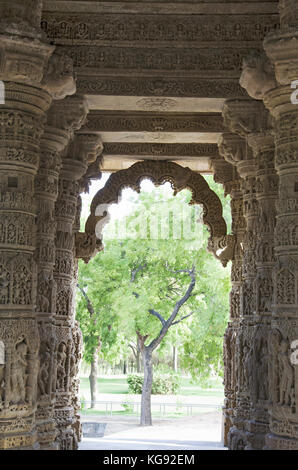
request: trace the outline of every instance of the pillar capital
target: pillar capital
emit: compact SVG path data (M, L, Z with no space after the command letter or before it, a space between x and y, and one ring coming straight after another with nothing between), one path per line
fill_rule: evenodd
M222 113L225 126L232 132L233 132L244 138L253 133L264 133L268 128L269 114L261 101L259 101L248 99L231 99L225 101Z
M48 61L51 55L55 50L55 46L49 44L42 31L40 25L41 20L42 0L14 0L13 2L8 0L0 0L0 9L1 61L0 80L31 84L36 86L42 81L45 68Z
M284 29L293 27L298 26L298 5L296 0L280 0L279 3L279 8L281 23L281 27Z
M103 145L101 137L99 134L92 134L76 133L75 143L77 155L81 155L81 156L86 162L88 166L86 172L83 176L79 182L80 186L80 192L88 192L91 181L96 179L100 179L102 174L100 170L101 165L102 161L102 157Z
M70 145L71 151L74 156L78 159L83 159L89 165L95 162L98 156L102 154L103 146L102 140L100 135L96 134L91 134L76 132L74 140Z
M245 57L243 61L242 72L239 83L246 90L250 97L256 100L263 100L267 92L277 87L277 84L273 66L265 53L255 51Z
M230 194L232 189L232 184L234 177L235 172L235 168L229 163L224 159L221 154L220 157L216 156L215 157L211 157L210 162L210 166L213 172L214 181L223 185L225 191L225 195Z
M65 54L55 51L50 58L45 69L43 78L42 83L43 88L47 90L54 100L61 100L67 96L75 94L76 90L76 84L75 80L73 67L73 63L72 59Z
M26 35L28 37L32 36L36 37L36 35L41 36L43 35L40 27L42 11L42 0L0 0L0 32L22 36Z
M233 165L235 165L239 174L242 178L254 176L256 168L255 160L251 149L248 145L245 139L242 138L236 134L228 133L223 133L218 142L219 152L225 159L227 161Z
M59 129L62 131L68 132L69 136L73 138L74 132L80 129L84 124L86 120L87 115L89 111L87 100L83 96L77 95L72 96L68 96L62 100L54 100L50 109L47 114L47 126Z
M63 178L77 181L84 176L87 171L89 165L93 164L101 154L103 148L100 136L96 134L91 135L89 134L78 134L76 133L73 139L65 150L63 157Z
M234 133L225 132L221 135L219 139L218 144L219 152L227 162L231 164L236 166L238 162L240 162L246 159L246 149L245 140L238 135Z
M285 31L281 31L277 33L272 33L267 36L264 41L264 48L271 62L274 66L276 78L277 82L282 85L287 85L298 79L298 56L297 51L298 29L298 25L296 30Z

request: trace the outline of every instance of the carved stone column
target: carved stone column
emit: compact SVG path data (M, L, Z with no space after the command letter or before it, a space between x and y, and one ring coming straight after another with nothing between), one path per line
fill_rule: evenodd
M88 167L86 172L83 177L79 180L79 194L83 192L88 192L92 180L99 180L102 174L100 168L102 157L103 144L100 136L96 134L81 134L77 133L77 145L80 145L80 155L86 160ZM72 374L71 393L72 393L71 400L74 411L73 429L77 442L81 441L82 433L79 412L80 408L79 399L79 380L78 376L79 368L82 357L83 339L78 322L75 321L72 329L72 333L74 345L74 358ZM80 195L77 196L77 204L76 217L73 229L75 240L75 254L73 275L74 279L74 289L76 289L78 278L78 261L81 257L87 262L86 258L92 257L97 250L98 240L91 239L91 244L88 236L86 240L85 234L79 234L80 230L80 226L82 203Z
M274 142L269 130L269 115L260 101L228 100L225 104L223 112L225 123L241 136L245 138L246 145L253 150L252 155L246 146L245 153L250 158L237 162L237 168L243 179L244 199L244 208L247 225L244 241L244 255L242 295L242 310L243 358L241 362L241 366L239 390L243 387L242 399L242 406L246 400L247 418L245 424L246 444L244 449L263 449L269 422L268 411L268 363L269 359L268 342L268 333L270 328L272 295L272 268L274 263L273 244L272 236L275 223L275 214L274 203L276 198L277 180L273 166Z
M269 339L272 315L273 289L273 269L275 264L274 241L274 232L276 212L275 206L278 190L278 178L274 166L274 154L275 148L272 130L268 127L268 131L252 132L248 137L248 142L253 150L257 166L256 177L256 197L259 208L259 217L257 227L258 232L256 250L256 267L257 273L255 289L256 293L256 310L255 315L256 323L253 342L254 376L255 385L251 399L252 412L250 420L247 424L248 438L252 449L263 449L265 442L265 436L269 430L269 377L268 373L270 360ZM269 113L265 109L262 103L258 112L266 119Z
M78 416L75 416L77 411L76 395L78 387L76 378L80 356L81 337L75 319L75 294L77 279L77 267L75 239L75 234L79 228L79 216L80 212L79 195L81 188L80 183L87 170L88 165L97 160L97 152L100 142L100 153L102 148L99 136L92 136L77 134L74 139L65 150L62 157L62 166L59 183L59 192L55 210L57 224L56 245L56 262L53 275L57 285L57 296L55 322L57 341L56 353L57 357L56 382L55 387L56 393L55 416L59 431L58 441L60 450L77 448L77 443L80 438L80 428Z
M82 116L80 109L83 103L82 99L70 97L53 103L47 115L47 122L41 144L40 166L35 186L36 201L38 206L37 217L37 250L36 255L38 272L37 301L38 323L41 343L40 348L40 365L38 377L38 407L36 416L39 442L42 449L57 449L57 444L56 440L57 434L54 418L54 407L55 399L54 380L56 364L55 352L56 338L56 331L53 321L53 317L56 311L56 301L57 285L53 275L56 256L56 248L55 243L57 228L57 223L55 219L55 205L58 195L58 185L60 172L62 164L61 154L73 136L73 131L79 127Z
M277 207L277 218L275 234L275 250L277 261L274 274L274 317L272 322L271 339L271 360L270 379L272 407L271 412L270 433L267 437L267 448L272 449L298 449L298 363L292 360L294 350L293 345L298 338L298 291L297 287L298 277L298 191L298 105L293 102L291 83L298 79L298 53L296 45L298 37L298 3L283 1L282 6L282 29L280 33L267 38L265 42L265 49L275 68L275 75L280 86L267 92L264 96L264 102L275 118L275 142L276 146L275 163L276 169L279 176L279 197Z
M52 97L46 88L43 76L45 68L54 48L45 42L40 29L41 11L41 2L37 0L18 1L12 2L0 1L1 68L0 77L5 86L5 104L0 106L0 292L0 342L3 353L0 366L0 449L20 448L19 449L38 448L35 421L39 339L35 310L37 273L34 257L36 246L35 219L37 210L34 195L34 181L39 167L39 147L45 120L45 113L50 105Z
M243 286L246 279L245 275L246 271L244 255L247 255L247 251L246 232L249 221L244 217L246 214L244 206L245 187L243 179L235 176L235 181L232 196L233 232L237 233L237 243L235 253L235 259L232 266L232 290L230 295L231 315L231 321L225 335L225 358L227 362L227 376L231 379L225 382L226 395L230 398L230 406L231 410L229 414L232 426L229 430L227 438L229 448L234 450L239 449L243 449L247 443L246 438L245 429L246 421L249 417L248 387L243 382L243 363L245 356L246 345L247 341L242 339L246 334L246 317L244 317ZM219 150L226 160L232 164L238 169L238 165L247 162L247 147L245 141L236 134L223 133L219 143ZM241 173L244 178L245 173Z
M236 408L237 379L236 376L236 339L239 332L240 310L240 293L242 278L242 246L246 224L243 215L243 198L241 188L241 180L237 172L236 167L229 163L229 156L224 149L224 143L228 142L222 137L219 143L219 152L223 157L220 159L212 159L212 167L214 174L214 180L224 185L225 194L230 194L231 198L232 230L232 234L235 235L236 243L231 270L231 278L232 288L230 294L230 319L224 337L224 345L223 349L224 363L224 375L225 397L223 410L224 420L224 445L228 446L228 435L233 423L234 412ZM233 134L225 134L226 140L229 136L233 139Z
M255 54L245 60L241 81L250 95L262 99L274 118L275 142L275 166L279 179L279 190L275 234L275 253L277 261L274 268L273 285L273 315L269 340L269 349L270 359L269 364L270 432L266 437L266 449L298 449L298 415L297 411L298 383L298 367L294 360L295 352L293 346L298 337L298 299L297 295L298 253L298 243L296 235L296 226L298 226L298 200L297 196L298 166L298 141L297 137L298 125L298 107L292 99L293 89L290 84L298 78L298 55L296 46L298 35L297 17L298 3L285 0L280 3L282 17L281 31L267 37L264 43L265 51L271 60L271 64L266 57ZM275 66L275 76L271 65Z
M270 430L272 431L267 440L268 447L275 449L298 449L298 414L297 410L298 390L298 366L291 362L291 346L298 338L298 292L297 288L298 276L298 198L297 194L298 182L298 133L298 106L293 105L290 101L291 92L288 87L280 87L266 94L266 103L271 109L276 119L275 132L276 151L275 162L276 169L279 176L279 195L277 207L277 217L275 235L275 250L277 261L274 272L274 299L273 310L274 314L271 333L271 358L270 381L272 405Z

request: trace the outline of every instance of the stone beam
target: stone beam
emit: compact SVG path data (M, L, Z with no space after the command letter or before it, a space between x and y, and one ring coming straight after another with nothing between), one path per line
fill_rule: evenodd
M96 132L100 132L104 131L109 132L174 132L178 133L185 132L223 132L224 128L221 114L211 114L167 113L159 114L147 112L131 112L128 116L127 112L114 111L110 112L98 111L94 111L89 113L86 124L81 130L81 132L89 131Z
M225 98L242 96L247 97L245 90L239 84L238 78L228 79L220 78L208 78L168 77L158 78L160 77L143 77L123 76L118 70L117 77L111 74L101 75L98 70L94 75L88 75L86 72L78 74L77 86L78 92L82 94L95 95L137 96L184 97L196 97ZM212 74L213 77L217 74Z
M88 11L86 11L86 2L61 2L45 2L42 23L43 30L52 42L73 59L78 77L78 92L86 94L141 96L170 96L227 98L246 95L245 90L240 87L238 81L241 71L242 58L252 50L261 50L264 38L268 32L279 28L279 20L277 2L231 2L216 2L211 5L203 2L194 2L185 4L167 5L163 2L142 2L142 6L135 2L88 2Z
M225 15L229 13L246 15L253 14L276 14L277 10L278 0L262 0L264 1L248 0L244 3L243 0L222 1L218 0L190 0L146 0L140 3L134 0L114 1L101 2L96 0L88 0L88 12L92 13L113 14L131 14L136 13L149 14L155 11L159 14L197 14L214 14L215 10L217 15ZM61 12L61 11L73 13L86 13L86 1L73 0L44 0L43 5L44 9L47 13L52 12Z
M123 10L110 14L111 10L115 4L99 2L96 6L96 11L89 10L90 2L88 2L88 9L86 13L86 2L52 2L45 2L42 20L42 28L49 38L59 45L66 44L82 44L89 45L125 43L134 46L139 42L143 44L154 44L159 47L162 43L166 44L194 42L198 45L218 42L228 44L237 43L239 48L241 42L254 44L261 43L268 32L279 27L279 16L277 12L277 3L271 5L272 11L267 13L262 12L258 14L259 2L254 3L254 11L249 14L235 14L235 10L228 7L224 2L225 14L214 14L216 4L212 6L212 11L204 15L204 21L202 21L202 13L192 14L185 14L185 4L182 10L173 13L173 5L170 10L163 13L156 9L156 5L150 3L151 14L140 12L129 12L124 15ZM84 10L75 12L75 7L84 5ZM55 11L51 11L53 3L56 3L57 7ZM147 7L142 1L142 9Z
M145 143L106 143L104 146L103 156L114 155L132 156L136 158L147 157L156 157L170 159L170 157L210 157L218 154L218 148L216 144L167 144L151 143L153 144Z

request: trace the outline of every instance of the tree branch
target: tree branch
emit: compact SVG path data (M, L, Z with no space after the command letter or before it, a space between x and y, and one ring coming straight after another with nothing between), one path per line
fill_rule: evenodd
M166 269L170 272L174 274L183 273L185 273L191 276L194 272L194 265L191 270L187 269L172 270L168 267L168 263L166 261L165 265Z
M186 292L182 298L178 301L176 303L172 313L168 320L164 323L162 328L158 336L153 340L151 342L147 347L153 351L160 343L170 327L173 323L178 314L180 309L183 305L189 298L195 286L196 278L195 267L193 266L191 270L180 270L177 272L183 272L187 273L190 277L191 281Z
M134 282L137 274L146 267L147 264L145 263L142 265L140 265L131 272L131 278L130 282Z
M164 324L165 326L166 321L165 320L162 316L161 314L160 314L156 311L154 309L150 309L149 312L150 314L155 316L159 319L163 326Z
M135 358L136 359L137 359L137 355L135 346L133 346L130 342L128 345L132 350L133 354Z
M91 317L92 316L96 313L95 312L92 303L89 298L82 286L78 283L77 282L77 286L85 299L87 303L87 309Z
M194 313L196 312L192 312L190 313L187 315L186 315L180 319L176 321L172 322L171 326L172 326L179 323L185 319L189 317Z

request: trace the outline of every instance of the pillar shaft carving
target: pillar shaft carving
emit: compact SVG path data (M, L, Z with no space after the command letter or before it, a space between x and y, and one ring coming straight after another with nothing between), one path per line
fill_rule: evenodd
M47 121L41 144L41 152L39 172L36 179L35 192L38 206L37 229L38 242L36 255L38 274L38 289L37 302L38 322L41 342L40 351L40 365L37 384L38 406L36 417L39 444L42 449L58 449L57 437L58 433L54 417L54 405L56 400L55 387L55 377L57 366L57 356L55 352L57 345L56 329L54 323L54 316L56 312L57 284L54 278L54 269L56 261L56 247L55 243L57 232L57 222L55 218L55 205L58 197L59 179L62 163L61 154L68 144L76 127L77 115L78 110L74 98L54 101L47 115Z
M247 424L248 438L251 449L263 449L265 444L265 437L269 430L269 366L270 362L269 339L272 314L273 290L273 269L275 264L274 241L274 232L276 211L275 207L278 191L278 178L274 166L274 153L275 147L272 132L268 127L268 131L256 132L249 135L248 141L253 151L257 165L256 178L256 198L259 209L257 225L256 259L255 302L255 310L256 320L253 337L253 359L255 364L252 374L251 405L251 418Z
M0 78L5 84L5 104L1 105L0 114L0 214L0 286L0 341L5 354L0 365L0 449L19 448L38 448L37 435L35 424L35 413L37 404L36 389L38 369L39 336L35 311L37 292L37 269L34 255L37 244L35 221L37 209L34 193L35 180L39 165L39 148L45 122L45 114L51 103L51 94L41 86L44 68L54 48L42 42L41 35L37 31L38 18L27 17L29 2L15 2L7 9L7 2L0 2L1 19L0 23L2 55ZM36 39L32 46L26 38L32 38ZM38 2L33 2L36 7Z
M57 362L55 389L56 393L55 412L55 417L59 432L58 441L60 450L76 449L81 436L81 430L78 412L78 381L77 377L79 362L81 355L82 338L77 324L75 320L75 293L77 281L78 267L76 256L76 234L80 228L79 224L81 207L80 198L80 193L86 186L86 180L85 176L89 166L95 163L102 149L102 144L99 136L81 134L77 132L62 153L62 163L59 182L58 197L55 206L55 217L57 225L56 240L56 261L54 269L54 279L57 285L56 306L54 321L57 338L56 350ZM87 106L81 106L82 113L86 118ZM84 122L82 117L80 124Z
M235 424L230 433L230 448L263 449L265 435L268 430L268 388L264 384L263 376L268 376L268 323L270 324L272 296L272 267L274 262L272 234L274 229L275 213L271 206L275 202L277 186L273 157L274 153L274 146L273 139L268 131L270 124L268 113L261 102L242 100L229 100L224 104L223 115L225 124L242 139L242 151L234 157L238 172L242 178L243 203L246 228L243 240L243 255L241 297L241 318L238 337L236 342L238 351L238 379L237 400L234 423Z
M293 104L291 98L293 91L290 85L292 80L296 80L298 76L298 60L297 49L294 45L297 41L297 28L289 28L295 15L291 15L297 8L293 3L285 1L280 4L282 8L282 30L270 35L264 41L265 50L273 65L276 78L275 85L260 93L260 97L270 112L274 120L275 154L275 167L279 180L279 189L276 207L275 250L276 261L273 271L273 298L271 326L268 337L269 366L269 398L270 430L266 437L266 448L273 449L298 449L297 387L298 379L298 373L297 366L291 362L291 343L298 338L297 295L297 272L298 250L295 228L298 224L297 199L295 187L298 180L298 164L297 155L298 145L297 134L298 112L297 105ZM262 60L252 63L249 58L244 65L243 76L251 73L255 79L255 87L261 90L265 80L259 76L258 71L262 66Z
M54 251L55 226L53 218L53 208L56 195L57 178L59 163L56 153L46 121L46 114L54 98L60 98L76 90L71 61L62 60L60 55L54 52L55 48L46 41L40 27L42 2L38 0L17 0L13 2L0 1L1 63L0 79L5 84L5 102L0 109L0 185L1 189L0 202L1 221L0 226L0 276L1 280L0 309L0 337L1 347L4 351L4 359L0 365L0 448L40 448L38 428L35 423L41 379L52 372L51 346L44 348L44 333L40 328L40 315L49 315L53 306L54 292L52 274ZM50 385L44 383L44 392L51 396ZM47 339L51 345L53 337L50 332ZM56 438L53 432L52 441ZM44 153L40 154L41 146Z
M298 390L298 366L291 362L292 344L298 337L298 317L297 313L298 305L297 289L298 261L298 240L296 235L298 224L298 201L297 197L298 165L298 142L297 138L298 122L298 107L292 104L290 100L291 92L287 86L281 86L267 93L264 98L264 102L269 108L275 118L275 165L279 178L279 195L277 203L277 212L275 232L275 249L276 261L273 278L274 290L273 315L270 334L270 352L271 356L269 374L271 392L270 397L271 407L270 432L267 436L267 447L271 449L298 449L298 414L297 410Z
M224 134L220 140L219 145L219 152L230 165L233 170L229 182L225 181L225 187L229 191L231 198L232 232L236 238L236 242L234 259L232 260L231 277L232 288L230 294L230 320L224 336L224 374L225 400L223 412L224 414L224 438L226 447L229 442L229 434L234 425L238 385L238 379L236 349L236 340L239 334L242 275L243 253L243 241L246 225L245 219L243 213L243 195L241 185L241 179L237 171L235 164L237 160L237 152L241 151L241 147L239 146L242 142L240 138L234 134Z

